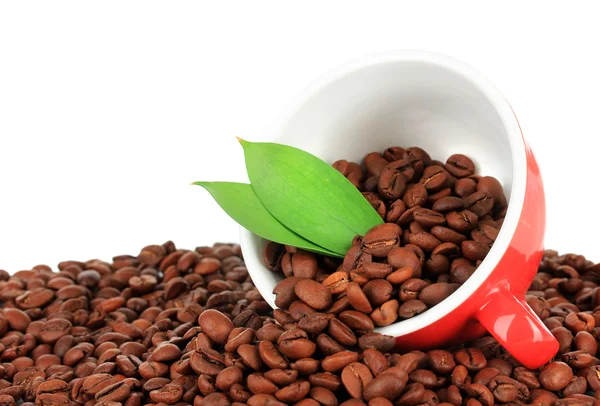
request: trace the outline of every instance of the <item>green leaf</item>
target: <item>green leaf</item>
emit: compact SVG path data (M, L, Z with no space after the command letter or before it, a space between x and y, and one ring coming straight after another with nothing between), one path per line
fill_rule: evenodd
M194 182L194 184L204 187L212 196L225 212L234 220L243 227L263 238L282 244L290 245L296 247L334 257L343 257L344 253L333 252L323 248L305 239L288 229L267 211L258 198L249 184L229 182Z
M345 253L351 246L352 239L357 235L363 235L371 228L383 222L377 213L357 189L340 173L322 160L300 149L275 143L255 143L239 140L244 149L247 170L251 185L264 207L278 220L289 229L318 245L335 252Z

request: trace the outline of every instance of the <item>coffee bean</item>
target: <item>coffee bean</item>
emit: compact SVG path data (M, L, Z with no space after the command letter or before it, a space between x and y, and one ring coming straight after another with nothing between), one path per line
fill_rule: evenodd
M589 314L581 312L576 313L571 313L566 316L565 321L565 326L574 333L581 331L585 331L589 332L593 330L595 326L595 321L593 316Z
M466 259L476 262L477 261L483 260L486 256L490 249L489 247L480 243L476 241L468 240L470 241L463 241L461 244L461 249Z
M428 153L422 149L418 147L411 147L407 148L402 158L410 162L422 161L424 165L429 166L432 164L432 160Z
M276 286L272 292L276 295L275 303L279 308L286 309L291 305L291 303L298 299L295 290L296 284L302 279L295 277L287 277L289 278L282 279Z
M394 347L395 343L395 338L390 336L385 335L378 333L368 333L361 336L358 340L358 344L360 349L364 350L370 348L376 349L381 352L389 352Z
M454 187L454 192L459 198L464 198L476 192L477 190L477 182L470 178L460 178L456 183Z
M427 286L428 286L428 282L424 280L416 278L412 278L403 283L401 287L400 286L399 298L404 302L417 299L421 291Z
M482 192L478 191L465 198L464 199L465 208L472 212L480 218L489 213L492 209L494 205L494 200L492 196L487 192Z
M575 349L583 351L591 355L595 355L597 352L597 343L595 339L589 332L583 330L576 333L575 339Z
M203 331L210 339L219 344L225 344L230 331L234 328L233 324L229 318L218 311L213 309L208 309L201 314L198 320L198 322Z
M322 284L309 279L303 279L296 283L295 288L295 292L296 296L314 309L321 310L328 308L332 302L332 297L328 288Z
M445 166L446 170L454 176L460 178L464 178L469 176L473 174L475 170L475 166L470 158L464 155L460 154L454 154L448 158Z
M316 344L308 339L308 335L304 331L297 328L285 331L277 340L278 347L281 353L291 359L295 360L312 356L316 349Z
M343 368L341 375L341 381L348 394L353 398L358 399L363 396L363 391L373 379L373 377L368 367L361 363L354 362Z
M399 170L388 165L381 172L377 186L378 191L381 196L389 200L395 200L402 196L406 187L406 182L405 178Z
M299 250L291 256L291 265L293 276L300 278L314 279L317 275L318 269L317 259L313 253L308 252L301 250Z
M542 368L539 375L539 380L543 388L552 391L557 391L566 387L573 377L573 372L569 366L562 362L551 362Z
M431 234L426 232L418 232L409 234L409 240L410 244L413 244L417 246L427 252L431 252L438 246L441 244L441 241L439 240Z
M380 176L384 168L389 162L380 154L376 152L374 152L367 155L364 159L364 163L368 173L371 176Z
M494 397L492 393L486 386L479 384L473 384L466 385L465 390L470 397L477 400L480 403L485 406L492 406L494 403Z
M286 386L292 383L297 379L298 375L298 371L289 369L285 370L277 369L272 369L264 373L265 378L266 378L277 385L282 386Z
M506 207L507 203L505 195L502 187L499 181L495 178L489 176L485 176L480 179L477 184L477 191L487 193L492 197L497 207L502 208Z
M340 313L338 317L344 323L354 331L359 334L365 334L373 331L374 325L372 319L368 316L363 313L356 311L351 310L347 310Z
M95 394L95 400L102 402L108 402L112 401L119 402L124 401L129 396L130 392L130 387L123 381L109 385L105 387Z
M374 310L371 314L371 318L376 326L386 326L391 324L396 321L398 316L399 304L397 300L389 300Z
M370 303L375 306L379 306L385 302L391 299L393 288L391 283L383 279L375 279L366 283L362 289L365 295Z
M397 223L400 217L406 210L406 204L400 199L396 199L390 206L388 212L387 210L385 221L388 223Z
M369 313L373 311L370 303L367 297L359 285L355 283L350 283L346 290L346 296L351 306L355 309L363 313Z
M412 273L416 275L420 274L421 268L420 262L418 258L415 253L411 250L405 247L400 247L394 249L390 251L387 257L388 264L392 266L395 270L396 269L407 267L411 267Z
M446 374L450 373L454 369L455 365L454 359L451 353L447 351L443 350L432 350L427 353L428 357L428 361L434 371L440 374Z
M402 231L398 225L390 223L386 223L376 226L367 232L363 238L362 243L362 247L363 251L377 257L386 257L392 249L399 246L400 242L400 235Z
M420 178L420 183L424 185L428 192L436 192L446 187L448 183L449 179L448 175L445 169L440 166L434 165L425 168L421 180Z
M392 401L399 397L407 383L408 377L406 373L402 371L396 371L393 373L388 373L385 371L369 382L368 382L363 391L363 395L365 400L369 401L377 397L383 397L391 401Z
M486 367L487 363L486 359L480 349L474 348L465 348L467 349L462 349L456 352L455 357L456 362L461 365L465 366L469 371L477 371L482 369Z
M413 317L427 310L427 306L420 300L413 299L405 302L399 307L399 316L404 319Z
M327 372L336 372L341 370L349 364L358 361L359 357L358 353L351 351L341 351L329 356L325 357L321 363L321 367Z
M418 206L422 206L426 203L428 195L427 190L423 184L419 183L415 183L408 186L403 196L403 201L409 209Z
M433 211L441 213L445 213L455 211L461 211L464 207L464 203L462 199L458 197L452 196L448 196L440 199L433 203L432 208Z
M458 284L450 283L436 283L424 287L419 294L418 298L426 305L430 307L437 305L457 290L459 286Z

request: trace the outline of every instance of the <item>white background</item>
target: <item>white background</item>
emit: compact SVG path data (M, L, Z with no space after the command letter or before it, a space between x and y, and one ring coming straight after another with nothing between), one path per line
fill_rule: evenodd
M509 99L542 167L548 203L547 246L562 251L575 251L600 261L596 231L600 222L597 204L600 195L597 177L600 152L597 147L600 78L598 14L588 2L507 1L498 2L462 1L379 2L317 1L227 1L130 2L121 0L96 2L3 2L0 6L0 267L12 272L41 263L53 265L64 259L110 258L117 254L137 254L142 246L172 239L180 246L187 247L238 239L237 227L201 188L188 185L194 180L244 180L243 158L235 136L258 140L281 109L313 79L348 60L374 52L401 49L422 49L444 53L466 61L489 77Z

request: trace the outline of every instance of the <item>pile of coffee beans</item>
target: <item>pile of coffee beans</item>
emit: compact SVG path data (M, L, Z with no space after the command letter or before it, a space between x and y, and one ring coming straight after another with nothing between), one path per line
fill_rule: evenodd
M319 283L309 277L297 282L295 291L301 299L287 310L271 310L249 278L237 244L221 244L189 250L177 249L172 242L144 247L137 256L121 255L108 262L99 260L61 262L56 273L44 264L12 275L0 270L0 405L51 406L224 405L377 406L494 405L595 405L600 397L600 361L596 358L600 333L600 267L579 256L547 251L526 300L561 343L556 359L536 371L523 368L489 335L457 348L392 353L394 339L373 332L374 321L360 310L333 308ZM294 254L293 261L309 262Z
M463 154L450 155L445 164L435 161L421 148L390 147L382 153L374 152L364 157L364 169L357 163L340 160L332 165L357 187L386 223L370 229L364 236L357 236L342 262L323 256L271 243L265 249L265 264L271 271L284 273L284 278L275 289L277 307L287 310L301 302L317 310L329 309L333 313L350 308L369 316L376 326L387 326L399 320L411 318L438 304L450 295L471 276L485 257L496 239L507 209L507 201L500 183L494 177L476 175L474 162ZM309 297L302 292L320 292ZM312 279L319 283L312 283L303 279Z

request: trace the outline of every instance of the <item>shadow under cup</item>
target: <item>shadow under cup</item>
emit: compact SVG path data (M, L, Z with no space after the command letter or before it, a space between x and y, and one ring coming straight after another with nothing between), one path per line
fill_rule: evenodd
M271 136L276 142L293 146L312 153L330 164L339 159L360 162L368 152L382 151L391 146L422 147L434 159L444 162L452 154L461 153L470 157L476 165L476 174L496 177L503 186L509 205L504 224L489 254L470 279L442 303L413 318L375 330L382 333L400 337L419 331L456 312L484 284L509 249L522 214L529 170L529 155L516 119L509 105L496 88L478 73L460 62L436 54L404 52L378 55L358 60L328 74L311 86L307 90L274 127ZM268 270L262 263L265 240L241 228L241 242L245 261L253 281L268 303L275 309L273 289L282 276ZM535 274L538 265L529 263L515 285L518 289L508 289L517 296L524 294ZM461 339L474 338L485 331L470 315L455 321L472 326L461 334ZM544 222L542 218L541 224L531 224L538 231L531 246L538 250L540 259ZM432 340L407 347L421 348L440 344ZM440 339L446 342L458 334L440 334ZM539 178L542 208L543 213L543 192Z

